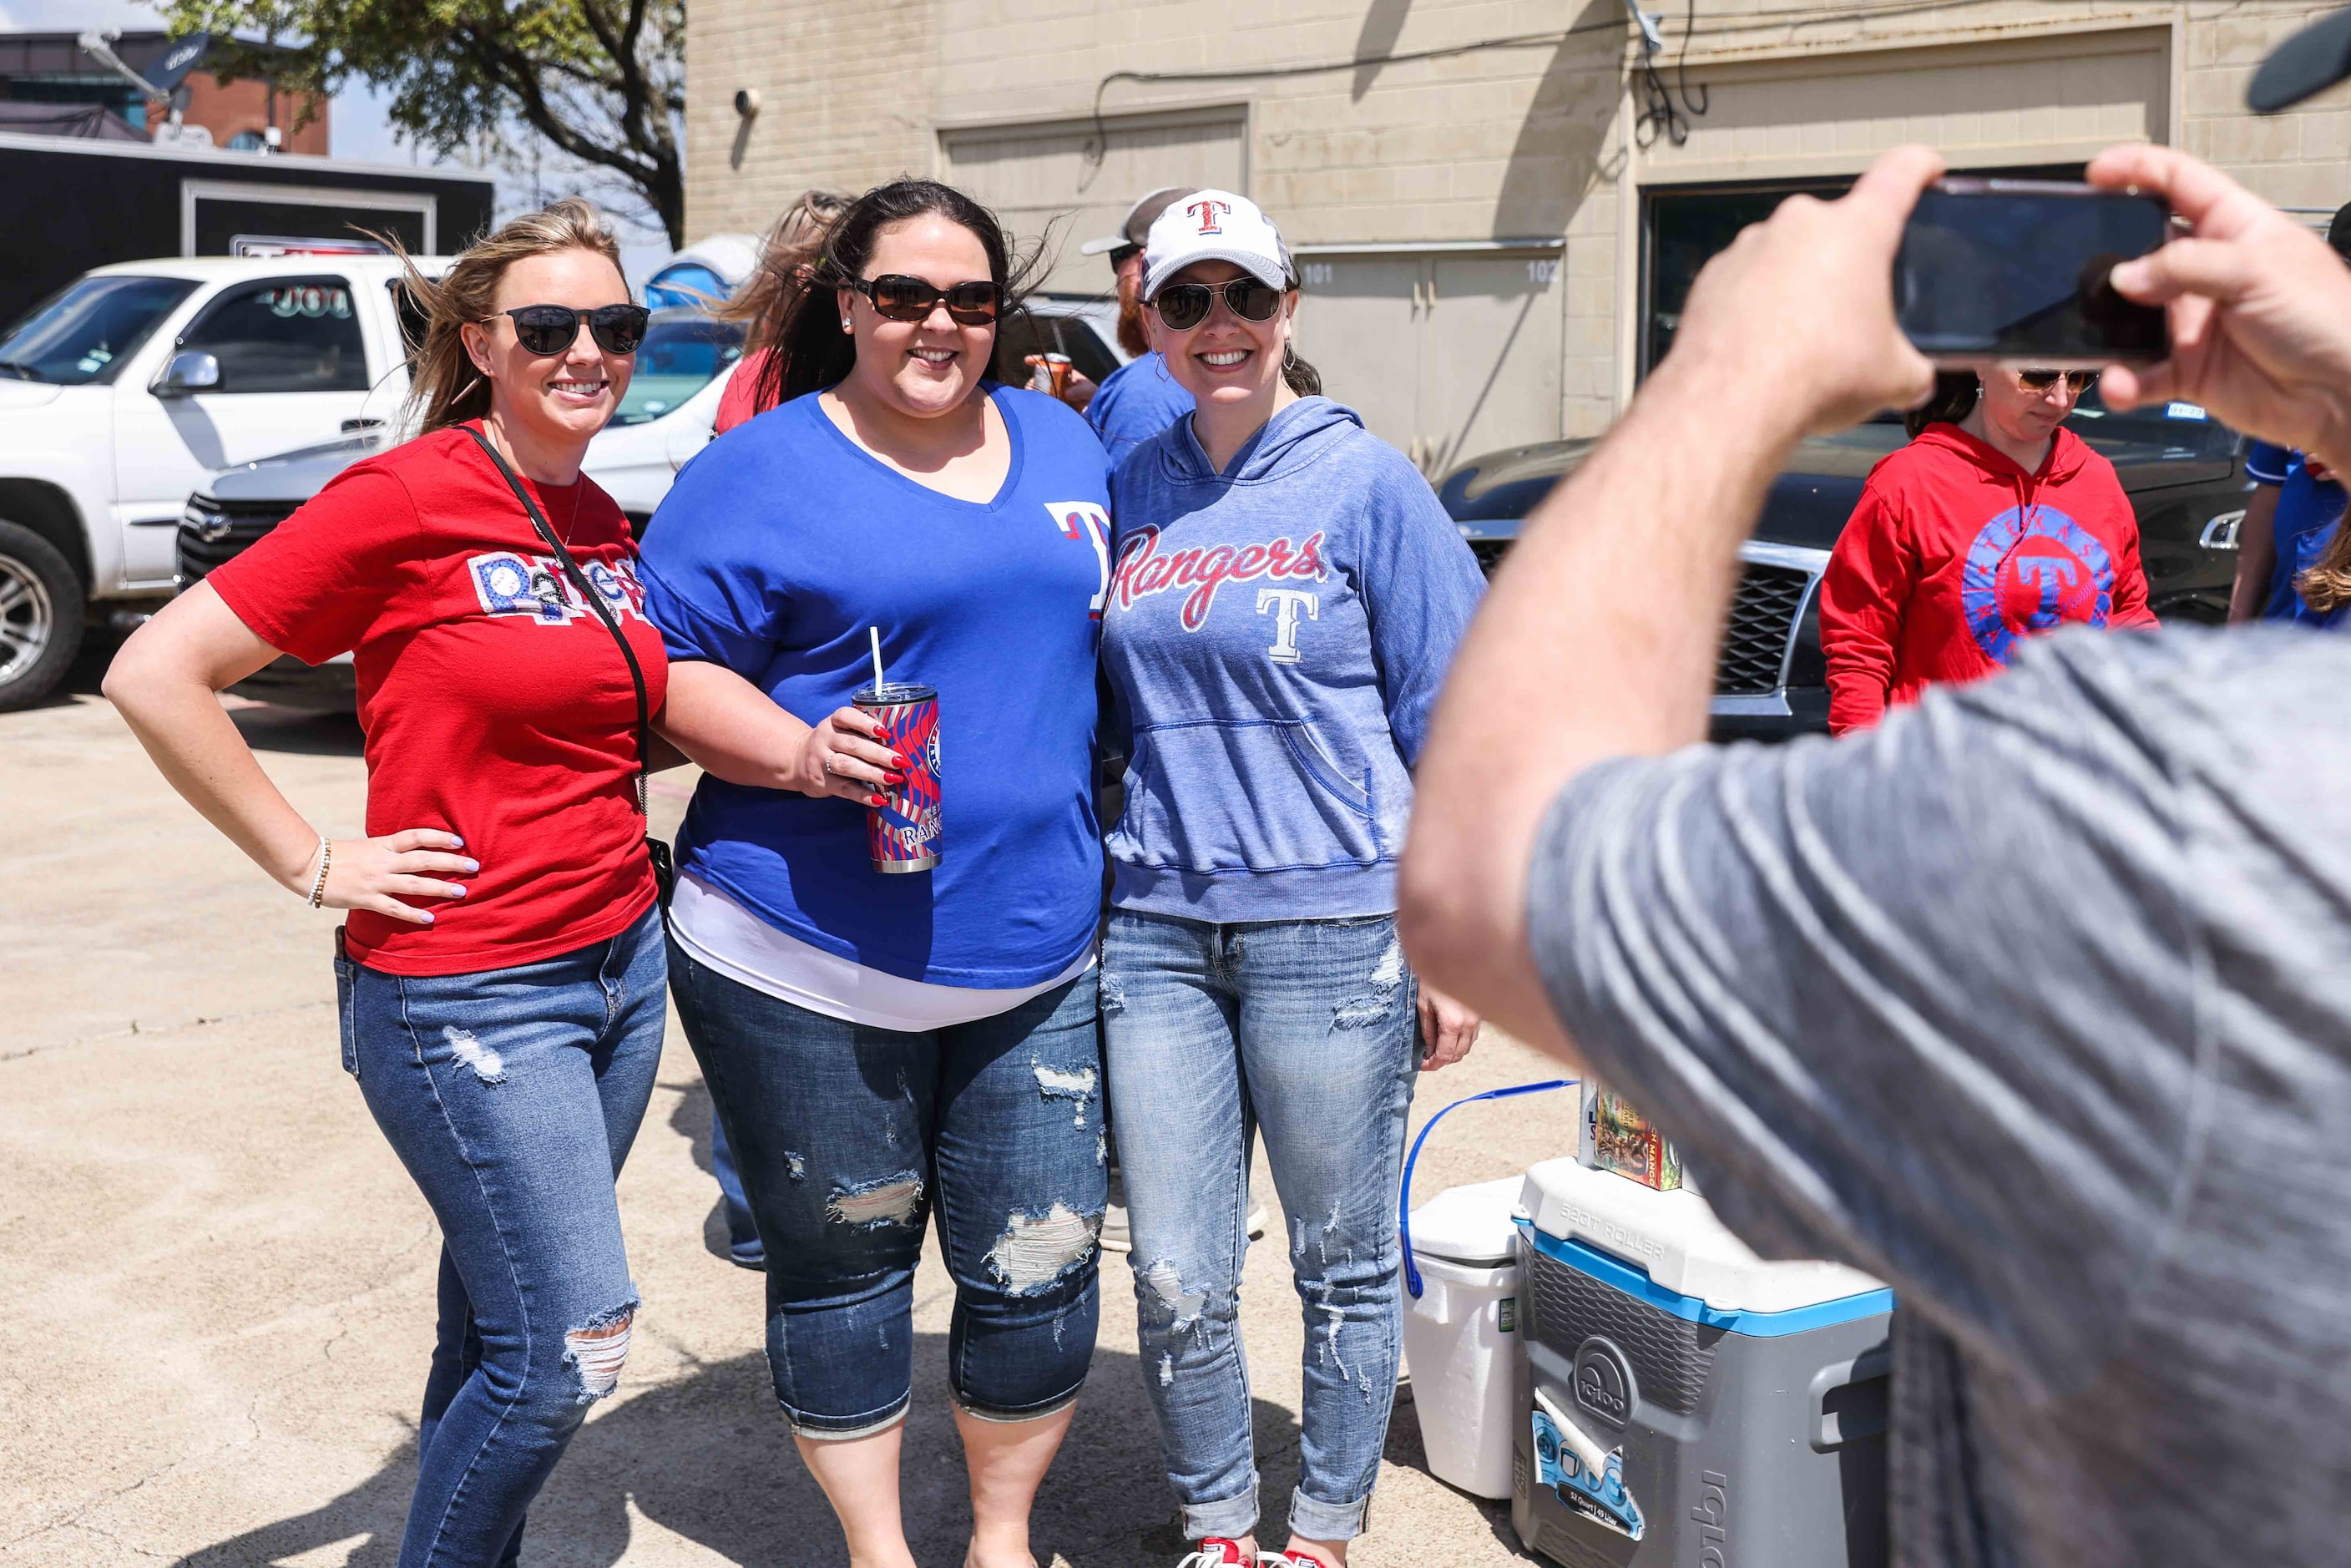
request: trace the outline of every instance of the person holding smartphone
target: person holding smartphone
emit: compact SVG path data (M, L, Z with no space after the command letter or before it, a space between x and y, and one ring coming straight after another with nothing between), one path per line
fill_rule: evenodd
M1364 1520L1390 1416L1401 1326L1395 1214L1407 1113L1416 1072L1458 1061L1476 1039L1476 1016L1417 985L1395 936L1395 873L1428 710L1484 586L1477 564L1417 469L1334 401L1291 348L1298 284L1279 232L1246 197L1212 188L1171 204L1148 230L1140 284L1151 342L1197 406L1129 454L1112 483L1118 556L1104 622L1104 663L1128 745L1124 813L1108 841L1113 875L1101 985L1114 1126L1128 1197L1144 1376L1195 1568L1343 1563ZM1260 1126L1290 1231L1290 1257L1306 1329L1301 1472L1282 1552L1257 1552L1259 1501L1249 1383L1237 1330L1252 1145Z
M174 788L280 883L313 905L350 911L335 955L343 1063L442 1229L438 1330L418 1428L419 1472L398 1559L401 1568L516 1563L527 1511L589 1409L616 1387L639 1303L623 1246L614 1182L649 1102L665 1027L665 963L643 809L643 737L665 691L663 642L643 615L627 519L580 464L627 389L648 313L630 299L615 239L593 207L575 198L515 219L460 256L438 284L410 271L405 284L430 316L413 376L419 435L348 468L287 520L167 606L127 641L104 688ZM331 841L303 820L264 774L215 695L285 653L315 663L352 652L368 775L367 836Z
M1821 643L1827 666L1832 734L1866 728L1934 684L1972 681L2008 664L2021 640L2064 624L2152 627L2136 518L2114 467L2062 423L2097 379L2096 371L1991 362L1974 371L1943 372L1928 402L1905 416L1911 441L1876 465L1831 556L1820 590Z
M1097 1234L1106 1199L1094 959L1102 869L1092 794L1099 614L1108 574L1106 458L1081 417L1049 395L987 382L1000 318L1019 299L1020 273L995 216L951 186L906 179L865 193L834 224L810 285L789 307L775 361L785 402L714 442L682 472L648 534L647 600L673 658L666 733L705 768L681 832L670 963L681 1019L711 1090L767 1253L767 1349L777 1399L861 1566L907 1568L898 1467L914 1369L914 1277L933 1216L956 1290L947 1371L971 1485L973 1568L1027 1568L1033 1497L1071 1423L1096 1338ZM872 683L875 636L891 680L936 690L937 866L883 874L873 862L867 812L911 764L852 696Z

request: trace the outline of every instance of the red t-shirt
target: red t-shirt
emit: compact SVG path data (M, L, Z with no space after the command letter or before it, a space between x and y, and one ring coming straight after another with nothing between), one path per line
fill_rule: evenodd
M1937 423L1877 464L1830 558L1820 589L1820 625L1833 734L1873 727L1887 708L1916 701L1931 684L1971 682L2007 665L2020 641L2071 622L2116 627L2153 626L2135 515L2112 465L2069 430L2060 426L2039 472L2029 475L2001 452L1953 424Z
M415 901L436 916L428 927L356 909L348 915L347 945L352 958L393 975L444 975L507 967L572 951L623 931L652 904L656 892L635 801L636 703L629 670L605 625L571 589L498 470L462 430L447 428L352 465L279 527L206 578L232 611L269 645L313 664L352 651L368 774L368 835L426 827L457 833L481 867L464 899ZM534 486L542 512L614 611L643 672L653 713L664 701L666 665L662 638L644 617L627 519L603 490L584 477L570 487Z
M770 357L770 350L757 348L744 355L731 370L714 418L714 435L724 434L747 421L776 406L773 401L762 403L757 396L758 380Z

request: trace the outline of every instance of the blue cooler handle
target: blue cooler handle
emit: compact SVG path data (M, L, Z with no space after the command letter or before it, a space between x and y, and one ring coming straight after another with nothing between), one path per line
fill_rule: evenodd
M1400 1233L1403 1246L1405 1278L1409 1295L1416 1300L1423 1294L1423 1281L1414 1260L1410 1235L1410 1193L1413 1171L1421 1147L1438 1122L1454 1110L1469 1103L1570 1087L1580 1082L1576 1080L1553 1080L1491 1090L1453 1102L1430 1117L1415 1140L1403 1171L1399 1201Z

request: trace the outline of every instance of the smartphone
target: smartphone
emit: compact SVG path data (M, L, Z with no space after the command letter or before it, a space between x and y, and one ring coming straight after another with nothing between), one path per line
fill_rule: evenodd
M2170 212L2159 198L2068 183L1986 178L1946 178L1923 193L1907 225L1894 268L1897 321L1915 346L1937 361L1997 360L2030 361L2034 367L2092 368L2113 362L2152 362L2168 358L2170 348L2165 311L2126 300L2113 289L2107 277L2114 264L2147 254L2164 243L2170 234Z

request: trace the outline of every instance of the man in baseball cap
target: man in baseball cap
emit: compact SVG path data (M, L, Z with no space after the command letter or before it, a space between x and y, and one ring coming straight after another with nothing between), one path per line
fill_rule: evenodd
M1121 348L1134 358L1104 379L1082 410L1114 465L1137 444L1193 411L1193 398L1173 381L1160 357L1150 350L1143 328L1141 293L1144 252L1150 229L1166 210L1197 194L1192 187L1165 186L1150 193L1133 204L1117 236L1087 241L1080 249L1087 256L1108 254L1113 269L1119 305L1117 336Z

